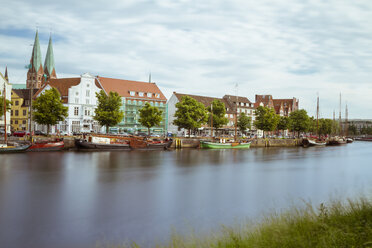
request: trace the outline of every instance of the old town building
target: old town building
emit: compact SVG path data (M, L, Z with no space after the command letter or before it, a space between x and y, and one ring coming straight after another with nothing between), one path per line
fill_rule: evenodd
M262 106L273 108L275 109L276 114L280 115L281 116L289 116L290 113L299 109L299 100L293 97L292 99L273 99L272 95L256 95L255 100L255 107Z
M8 81L7 69L6 68L5 74L4 76L1 72L0 75L0 96L3 97L4 95L4 88L5 90L5 96L6 100L11 100L11 94L12 86ZM11 124L10 126L11 120L11 115L10 111L7 111L5 116L3 114L0 118L0 128L3 129L4 129L5 123L4 124L5 119L4 117L6 117L6 128L7 132L10 132L11 130Z
M30 125L29 121L30 117L30 100L32 96L32 95L36 93L38 89L33 89L33 93L31 96L31 89L12 89L11 96L12 105L11 110L11 124L12 130L16 131L19 130L30 130Z
M151 82L144 82L110 78L97 76L97 79L107 95L111 91L116 92L121 96L122 102L121 110L124 112L124 119L115 127L110 128L110 132L125 132L129 133L148 132L147 128L143 126L139 123L139 110L147 103L160 109L163 113L163 119L159 126L151 127L151 133L160 134L165 134L167 125L167 109L166 105L167 99L155 83Z
M53 88L55 88L59 91L63 105L68 107L68 117L63 121L52 127L51 132L54 133L58 131L61 131L69 133L78 132L98 132L102 131L101 128L97 122L93 120L94 111L97 106L97 101L96 94L102 89L95 77L88 73L86 73L80 76L82 77L72 78L51 79L35 94L35 98L41 95L46 90ZM46 127L41 125L36 125L36 130L46 131Z
M188 96L193 98L197 101L203 104L206 108L211 106L212 101L215 100L221 101L225 105L226 115L224 116L228 118L228 124L222 127L220 131L226 134L230 134L234 133L235 127L236 118L236 114L241 115L239 114L244 113L251 118L253 124L254 118L254 104L245 97L239 96L226 95L221 98L202 96L196 95L184 94L173 92L173 93L167 104L168 106L168 132L176 134L177 133L185 133L185 130L178 130L177 126L173 124L175 117L174 117L176 110L177 112L176 104L181 101L183 96ZM210 134L210 124L206 124L201 128L204 134Z

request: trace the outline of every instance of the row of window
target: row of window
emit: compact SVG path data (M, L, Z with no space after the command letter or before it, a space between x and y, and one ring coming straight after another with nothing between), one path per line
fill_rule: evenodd
M11 116L19 116L19 110L15 110L14 113L12 109L11 112ZM23 116L26 116L27 114L27 110L23 110L22 114L23 112Z
M129 91L130 96L136 96L136 94L140 97L144 97L145 95L150 98L152 97L159 98L160 98L160 94L158 93L149 93L141 92Z
M164 103L162 102L158 103L160 102L148 102L151 106L162 106L160 107L164 106ZM135 100L127 100L127 104L137 105L137 101ZM143 103L147 103L146 102L138 101L138 105L143 105Z
M91 116L91 110L87 109L85 109L84 112L85 116ZM79 107L74 107L74 115L77 116L79 115Z
M75 104L79 104L79 98L75 98ZM86 104L90 105L88 104L90 104L90 99L86 99L85 105Z
M11 120L11 124L21 124L18 120L14 120L14 123L13 120ZM27 123L26 120L22 120L22 124L26 124Z
M86 97L90 97L90 90L86 90ZM78 96L79 96L79 92L76 92L75 95ZM89 85L86 86L89 87Z

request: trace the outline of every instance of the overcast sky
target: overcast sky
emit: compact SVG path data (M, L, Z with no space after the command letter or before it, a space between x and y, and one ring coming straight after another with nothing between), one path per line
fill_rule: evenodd
M147 81L150 71L153 79L169 99L173 91L184 93L221 97L225 94L239 94L253 101L255 94L271 94L275 98L300 98L300 108L306 109L311 116L315 114L317 92L320 97L321 117L332 117L334 109L338 117L340 91L343 99L343 116L346 100L349 108L349 118L372 118L372 2L368 0L335 0L323 1L287 0L257 1L243 0L221 1L151 0L88 1L66 0L53 3L49 1L12 0L3 5L0 17L0 69L3 74L7 64L11 83L25 83L27 71L24 67L30 60L36 27L39 31L42 54L44 62L50 31L53 39L56 72L58 77L76 77L86 72L96 75L132 80Z

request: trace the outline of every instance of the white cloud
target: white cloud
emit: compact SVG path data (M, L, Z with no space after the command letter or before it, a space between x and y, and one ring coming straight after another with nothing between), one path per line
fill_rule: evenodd
M104 76L146 81L151 70L153 80L157 82L168 97L173 91L214 96L221 96L226 93L235 94L234 84L239 83L239 94L245 95L254 101L254 95L262 93L271 94L276 98L287 98L296 97L300 99L300 106L313 113L317 91L325 104L321 106L323 115L330 118L334 109L338 112L338 95L341 91L349 106L350 117L371 118L372 108L368 103L372 94L371 83L372 55L372 7L367 0L358 2L333 0L304 2L295 0L279 1L220 1L148 1L138 1L65 1L58 3L47 1L13 1L4 6L0 20L0 41L2 45L0 49L0 68L8 64L11 79L20 82L25 81L25 71L23 67L30 59L33 34L29 32L25 35L14 35L12 30L34 30L37 23L40 34L44 35L42 51L46 52L47 36L51 29L55 38L54 44L55 62L58 75L79 75L86 71Z

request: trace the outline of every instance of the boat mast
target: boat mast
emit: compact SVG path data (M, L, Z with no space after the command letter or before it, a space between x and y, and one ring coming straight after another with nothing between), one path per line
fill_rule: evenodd
M339 105L339 135L342 135L342 131L341 120L341 94L340 92Z
M316 114L317 122L317 131L318 139L320 137L319 132L319 94L317 97L317 116Z
M3 105L4 121L4 141L6 145L7 143L7 129L6 112L6 82L4 82L3 99Z
M348 136L348 109L347 104L346 102L345 115L345 135Z
M236 84L236 106L235 121L235 133L234 140L237 141L237 123L238 107L238 84Z
M213 138L213 101L211 104L211 138Z

